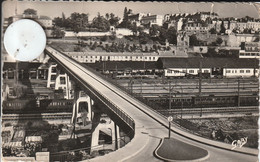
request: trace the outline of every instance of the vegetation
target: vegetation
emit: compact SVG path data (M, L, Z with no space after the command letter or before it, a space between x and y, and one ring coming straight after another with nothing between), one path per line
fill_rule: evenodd
M24 10L23 14L28 15L37 15L37 11L33 9L27 8L29 9Z

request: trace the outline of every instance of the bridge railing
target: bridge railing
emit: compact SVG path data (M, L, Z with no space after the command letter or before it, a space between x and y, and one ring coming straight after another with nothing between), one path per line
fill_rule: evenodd
M120 136L120 139L108 141L105 143L95 146L82 148L78 149L74 149L70 150L57 152L53 153L50 153L50 161L57 161L61 162L70 161L78 161L85 160L93 158L97 156L103 155L109 152L113 151L111 148L112 145L116 144L116 141L120 143L120 148L124 147L124 146L130 142L130 139L128 138L132 132L131 131L126 134L122 136Z
M108 108L112 111L128 125L132 130L134 133L135 127L135 123L133 119L121 109L116 105L112 102L100 92L99 92L93 87L89 85L88 87L91 91L95 93L95 94L104 104L108 106ZM88 70L102 78L102 79L107 80L107 78L106 78L92 69L77 61L71 58L65 54L63 55L75 62L83 66ZM56 60L57 61L61 64L66 67L66 65L60 61ZM81 81L83 83L84 81L82 79L78 78L75 78ZM68 72L70 70L70 73L73 73L69 68L67 68ZM59 52L63 54L62 52L57 50ZM51 54L49 50L50 55L54 56Z

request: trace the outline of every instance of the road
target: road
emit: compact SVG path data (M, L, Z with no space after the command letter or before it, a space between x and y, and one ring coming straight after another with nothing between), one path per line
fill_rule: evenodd
M159 161L153 156L153 152L159 144L160 139L167 136L168 131L165 126L159 123L158 121L165 124L165 122L168 123L166 119L150 109L142 103L131 97L117 87L91 72L85 69L84 67L65 56L61 54L57 51L49 47L45 49L52 53L52 55L61 61L67 67L74 70L74 77L79 77L86 83L95 87L96 91L100 92L104 96L110 100L110 102L118 106L126 113L134 119L135 123L136 133L134 138L138 139L142 134L147 133L148 143L145 144L143 149L137 154L129 159L126 158L132 156L132 151L139 151L137 150L131 150L131 148L125 149L127 146L119 150L124 151L124 156L116 151L109 154L114 159L106 159L106 156L102 157L105 159L98 161L118 161L124 159L127 161ZM173 136L179 140L196 145L205 149L209 151L210 155L210 161L239 161L243 162L248 161L252 161L252 162L257 160L257 156L251 156L224 150L219 149L196 142L187 139L178 135L174 134ZM147 131L142 133L137 130L140 129Z

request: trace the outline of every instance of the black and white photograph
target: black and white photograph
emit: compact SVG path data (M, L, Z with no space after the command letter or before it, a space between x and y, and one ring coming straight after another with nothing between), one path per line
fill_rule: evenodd
M98 1L33 1L7 0L2 3L1 26L2 41L1 50L1 162L67 162L71 161L100 162L174 162L180 161L195 162L257 162L259 153L259 121L259 81L260 37L260 2L182 2Z

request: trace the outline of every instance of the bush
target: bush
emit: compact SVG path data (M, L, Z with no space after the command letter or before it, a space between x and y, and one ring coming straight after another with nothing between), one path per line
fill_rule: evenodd
M101 39L99 40L103 41L107 41L108 37L106 34L105 36L101 37Z
M115 40L116 39L116 35L114 34L110 36L109 37L110 40Z

